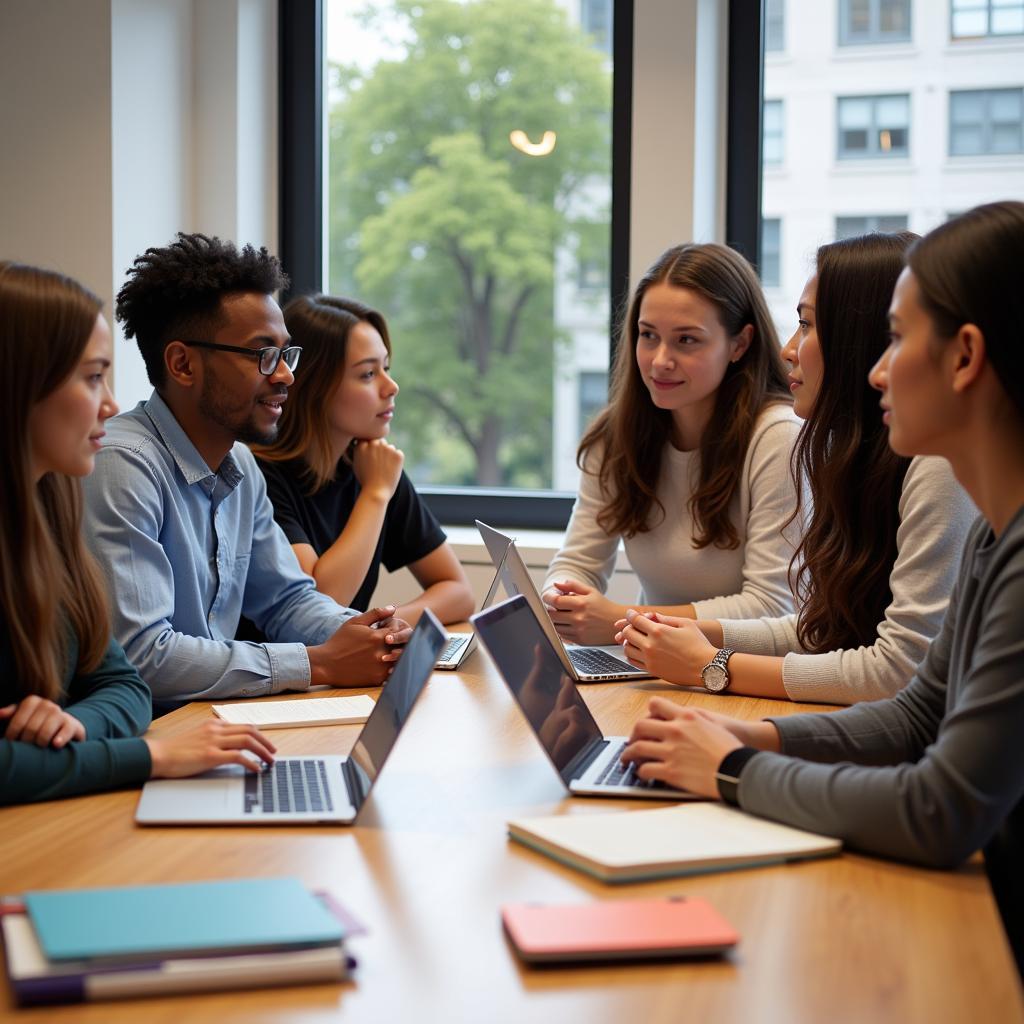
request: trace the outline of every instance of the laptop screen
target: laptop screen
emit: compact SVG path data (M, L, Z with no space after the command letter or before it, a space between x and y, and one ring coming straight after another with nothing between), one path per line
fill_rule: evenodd
M372 711L359 735L350 756L350 762L354 770L352 800L358 809L390 753L432 671L438 655L446 640L445 633L432 613L425 609L392 674L383 687Z
M556 769L567 783L573 776L570 766L583 751L595 742L603 740L603 734L576 688L576 683L564 670L560 660L525 598L520 595L472 618L475 628Z

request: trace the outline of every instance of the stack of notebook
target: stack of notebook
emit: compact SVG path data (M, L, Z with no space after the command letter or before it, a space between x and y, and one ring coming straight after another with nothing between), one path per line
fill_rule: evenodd
M0 924L8 975L16 1001L23 1005L65 1003L174 993L341 981L354 963L346 952L344 938L358 930L342 908L325 895L311 893L297 879L279 878L96 889L31 892L0 902Z

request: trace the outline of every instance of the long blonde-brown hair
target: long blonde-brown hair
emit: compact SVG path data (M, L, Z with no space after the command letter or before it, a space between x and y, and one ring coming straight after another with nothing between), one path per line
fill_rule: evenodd
M60 697L69 640L67 625L78 641L78 672L90 671L100 663L111 635L110 615L103 581L81 538L82 503L79 480L51 472L35 482L28 420L34 407L60 386L77 367L101 309L100 299L72 279L56 273L12 262L0 262L0 361L6 370L0 376L0 404L5 409L6 427L0 434L0 473L5 484L0 509L0 611L12 651L18 689L54 700Z
M386 322L379 312L357 301L323 294L300 296L287 304L283 312L291 343L302 348L301 360L295 372L295 382L283 407L277 439L271 446L253 445L254 452L262 459L270 461L303 460L306 465L306 479L310 493L315 493L333 479L336 470L326 411L345 371L347 343L350 332L359 322L367 322L378 331L390 357L391 343Z
M612 378L609 403L580 441L578 463L582 469L587 452L596 447L602 455L597 477L607 501L597 520L603 531L629 538L654 528L652 507L665 511L656 495L663 455L673 429L672 413L654 406L635 359L640 305L649 287L662 283L696 292L716 307L722 325L730 338L739 335L747 324L753 327L751 343L738 361L729 364L717 391L712 417L701 439L699 479L688 504L695 527L694 547L737 548L741 540L730 516L730 505L740 483L740 471L757 419L767 404L791 402L777 336L758 278L747 260L730 248L716 244L685 244L668 249L640 280L624 318Z

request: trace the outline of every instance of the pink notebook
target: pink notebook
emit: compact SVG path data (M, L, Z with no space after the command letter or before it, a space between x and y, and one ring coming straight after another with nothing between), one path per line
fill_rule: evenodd
M739 942L738 934L713 906L704 900L680 898L633 900L610 900L586 904L510 904L502 907L502 919L507 934L520 956L529 963L567 961L598 961L651 958L674 958L722 954Z

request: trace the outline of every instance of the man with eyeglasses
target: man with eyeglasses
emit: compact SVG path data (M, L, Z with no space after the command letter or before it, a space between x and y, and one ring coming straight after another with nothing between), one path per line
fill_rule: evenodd
M159 711L188 700L269 695L321 683L362 686L383 683L411 631L388 607L358 614L318 592L312 579L302 572L282 531L275 523L263 479L245 442L271 443L302 349L292 346L274 294L288 283L278 262L265 248L238 247L214 237L180 233L175 241L137 257L117 298L116 317L139 346L154 393L136 408L110 420L94 473L86 479L86 532L111 585L115 635L152 690ZM233 639L242 613L271 640L257 645Z

